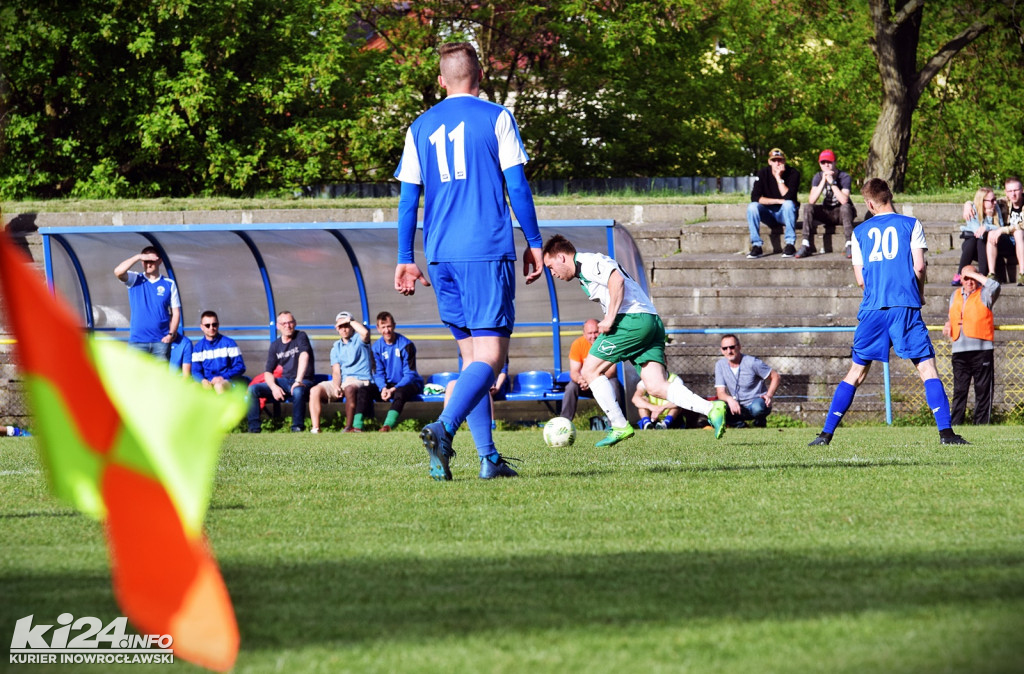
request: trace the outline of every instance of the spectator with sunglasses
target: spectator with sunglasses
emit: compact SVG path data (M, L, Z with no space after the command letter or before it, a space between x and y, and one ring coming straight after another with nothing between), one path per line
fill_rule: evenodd
M234 381L239 380L245 371L245 365L240 349L234 340L219 333L219 317L214 311L208 310L201 313L200 324L204 337L194 342L192 354L192 377L205 388L214 390L219 394L232 388Z
M770 414L773 397L781 382L781 376L777 371L756 357L742 354L740 342L735 334L725 334L721 340L721 348L723 355L715 364L715 385L718 400L725 402L727 406L726 425L738 428L746 427L746 421L751 421L754 427L766 427L766 417Z

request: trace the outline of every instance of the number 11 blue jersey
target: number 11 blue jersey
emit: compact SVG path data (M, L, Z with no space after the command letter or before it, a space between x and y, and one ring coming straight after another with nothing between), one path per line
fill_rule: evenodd
M514 118L506 108L467 94L457 94L448 97L419 116L407 131L403 155L395 175L399 181L424 186L423 234L425 255L428 262L454 262L516 259L511 214L505 197L504 170L528 161Z

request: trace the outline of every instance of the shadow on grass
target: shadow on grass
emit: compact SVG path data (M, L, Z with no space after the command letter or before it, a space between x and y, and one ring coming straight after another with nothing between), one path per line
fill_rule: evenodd
M907 467L930 466L946 466L955 465L951 462L939 462L907 460L823 460L814 462L784 462L738 465L698 466L657 466L650 468L650 472L659 473L672 473L676 472L693 473L770 470L799 469L866 468Z
M356 644L381 641L422 641L481 632L528 633L545 630L674 625L703 620L749 621L810 619L873 611L911 611L926 608L948 613L988 603L1024 602L1024 554L939 552L893 556L802 554L770 550L669 553L650 552L594 555L523 556L494 559L356 559L310 563L224 564L223 571L234 602L246 651L300 647L306 644ZM97 608L112 605L110 585L104 574L46 574L2 577L6 598L0 610L0 624L8 625L30 613L51 618L66 610L76 615L97 615ZM1018 634L1024 631L1024 610L1013 625L991 625Z

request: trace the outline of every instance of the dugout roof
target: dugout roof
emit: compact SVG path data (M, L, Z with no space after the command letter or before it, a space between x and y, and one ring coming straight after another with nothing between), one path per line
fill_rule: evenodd
M126 288L113 275L114 266L149 245L156 246L165 262L163 273L177 282L182 302L182 331L193 340L203 337L198 325L200 312L211 309L218 313L222 331L240 343L250 375L261 370L269 342L276 337L275 315L284 309L293 312L300 327L314 340L318 372L329 371L329 348L335 339L334 316L345 309L374 329L376 313L385 309L394 315L400 332L417 342L421 374L456 369L457 352L447 329L440 322L431 288L418 287L414 297L404 297L392 289L398 239L396 222L294 223L64 227L41 227L46 275L51 287L71 302L87 329L127 340L129 308ZM543 369L559 374L570 344L585 319L601 317L599 305L589 302L576 283L557 282L545 269L545 281L526 286L517 261L517 325L510 353L512 370ZM642 259L628 230L610 220L540 221L542 237L563 233L581 250L604 252L616 258L626 271L647 289ZM415 249L420 268L427 272L419 229ZM516 235L519 250L526 244Z

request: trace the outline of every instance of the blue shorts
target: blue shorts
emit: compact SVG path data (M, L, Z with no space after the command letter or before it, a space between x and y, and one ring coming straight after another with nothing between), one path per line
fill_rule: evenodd
M934 357L935 353L919 308L901 307L893 307L888 309L861 310L858 314L858 325L854 334L854 340L851 354L853 361L859 365L864 365L871 361L888 362L891 347L899 357L916 362Z
M432 263L429 267L429 275L434 288L440 319L448 325L471 333L486 330L511 335L515 319L515 260L497 260L493 261Z

